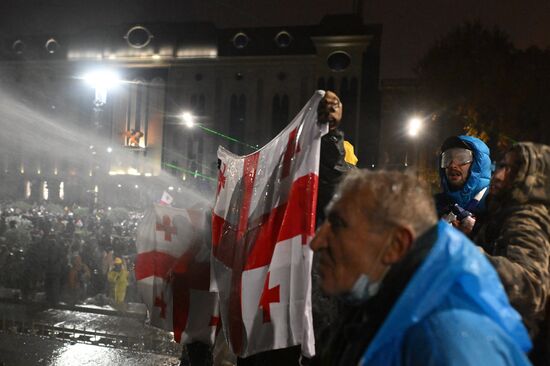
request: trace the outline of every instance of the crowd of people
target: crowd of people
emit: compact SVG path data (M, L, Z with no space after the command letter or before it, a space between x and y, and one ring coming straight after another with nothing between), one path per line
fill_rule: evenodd
M19 207L13 203L5 203L1 205L0 226L0 287L14 291L11 295L29 301L46 301L52 306L60 303L71 304L81 304L85 302L101 305L112 305L122 310L128 301L138 300L136 285L132 270L136 254L135 233L142 214L119 209L123 214L111 215L109 210L97 210L90 214L87 209L58 208L50 211L48 206Z
M514 143L493 169L489 147L480 139L470 136L450 136L441 146L439 164L442 192L432 197L430 189L409 174L396 172L352 170L342 178L325 210L326 216L311 245L319 262L320 288L340 304L333 322L320 336L316 336L318 354L311 363L318 365L530 365L550 365L550 308L549 304L550 268L550 146L526 142Z
M298 348L270 351L237 360L238 365L527 365L550 365L550 146L527 142L515 143L493 168L490 150L482 140L471 136L450 136L441 146L439 165L442 192L433 196L431 190L414 176L399 172L357 170L352 147L338 128L344 107L336 94L328 92L319 107L319 122L329 123L330 133L322 138L317 232L311 244L314 254L312 302L317 354L312 360L301 357ZM104 211L81 217L67 209L61 214L53 215L38 207L23 212L4 205L0 222L0 286L21 289L24 299L43 291L50 304L62 301L75 303L100 294L109 295L114 306L123 307L126 299L136 296L132 269L135 252L135 230L141 215L136 214L121 222L112 222ZM200 357L190 357L192 365L210 365L213 360L202 351Z
M550 146L526 142L515 143L494 167L490 150L481 139L471 136L450 136L441 146L439 164L441 193L432 196L432 190L417 178L405 173L355 169L353 151L346 147L343 133L338 129L344 108L337 95L328 91L319 107L319 123L329 123L330 133L322 138L318 206L318 230L311 244L314 254L312 301L317 355L312 359L301 358L296 347L265 352L237 360L238 365L550 365L550 307L548 303L550 280Z

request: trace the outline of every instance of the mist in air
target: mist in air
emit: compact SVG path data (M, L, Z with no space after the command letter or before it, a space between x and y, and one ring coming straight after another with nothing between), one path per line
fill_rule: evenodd
M13 179L14 184L21 184L26 179L43 179L54 178L62 181L67 180L86 186L88 192L97 185L117 181L115 194L116 202L109 202L109 195L103 195L102 205L106 207L122 203L142 209L157 201L165 190L175 197L175 207L187 207L198 205L209 207L213 204L212 193L215 182L197 177L175 169L169 173L159 167L160 160L152 162L147 159L140 159L140 163L136 164L136 151L123 146L121 134L125 133L112 128L112 104L116 99L111 96L100 110L94 105L94 89L75 75L60 75L45 67L24 68L19 67L0 71L0 78L3 86L0 90L0 167L3 175L15 177L20 174L23 179ZM109 175L112 166L128 166L139 165L139 174ZM172 155L181 155L184 160L183 152L172 152ZM144 172L156 172L149 177L145 176ZM207 171L208 176L215 177L215 172Z

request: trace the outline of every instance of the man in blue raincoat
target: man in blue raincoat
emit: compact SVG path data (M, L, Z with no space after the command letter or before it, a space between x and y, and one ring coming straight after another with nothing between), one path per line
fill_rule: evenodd
M452 136L446 139L441 147L440 166L440 175L442 191L435 197L438 216L467 234L471 232L477 216L481 215L485 210L485 203L491 176L491 168L490 151L486 144L478 138L464 135L460 136Z
M348 174L338 187L335 197L329 205L327 219L319 229L310 247L320 256L321 287L325 293L337 297L347 305L344 312L327 337L328 343L317 347L322 352L312 363L320 365L409 365L413 366L478 365L530 365L526 355L532 345L519 315L510 305L498 276L488 261L466 236L446 223L438 222L432 199L427 190L414 178L398 172L373 172L357 170Z

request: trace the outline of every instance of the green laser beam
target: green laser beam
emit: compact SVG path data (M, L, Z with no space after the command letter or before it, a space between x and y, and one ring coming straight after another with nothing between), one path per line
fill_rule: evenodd
M217 170L213 168L202 163L195 159L191 159L178 152L174 149L170 149L166 147L163 147L163 150L171 154L175 155L176 158L180 158L192 163L194 163L200 166L204 169L206 169L210 171L217 171Z
M198 177L196 176L207 179L211 181L216 181L218 180L214 178L197 172L198 171L192 171L175 165L168 163L164 163L162 164L166 167L172 168L189 174L195 175L193 176Z
M257 146L250 145L230 136L224 134L206 127L200 124L197 124L197 126L206 131L213 134L234 142L241 144L250 148L256 151L259 149Z

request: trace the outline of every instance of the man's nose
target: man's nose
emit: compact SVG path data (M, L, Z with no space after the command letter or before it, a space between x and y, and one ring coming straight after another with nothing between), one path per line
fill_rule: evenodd
M505 169L501 168L497 168L493 174L491 179L494 180L499 180L497 181L503 180L504 175L505 171Z
M326 220L318 229L310 245L311 249L315 252L327 247L327 241L326 239L329 228L329 224Z

